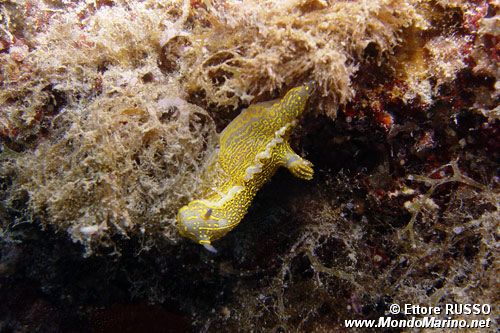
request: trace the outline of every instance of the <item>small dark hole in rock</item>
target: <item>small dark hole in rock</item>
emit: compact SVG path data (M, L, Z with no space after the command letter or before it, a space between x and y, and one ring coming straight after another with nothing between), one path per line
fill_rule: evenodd
M180 58L184 48L191 43L189 41L187 38L181 36L177 36L168 41L162 48L158 60L158 65L161 71L166 74L170 73L179 69L179 65L177 60Z
M373 42L371 42L365 47L364 52L364 57L368 59L371 58L376 58L379 54L379 48L377 44Z
M98 64L97 68L98 72L103 73L108 70L109 63L106 61L103 62L99 64Z
M176 106L170 106L166 111L162 113L159 119L162 123L166 123L170 121L174 120L174 118L177 118L179 110L178 109Z
M143 82L144 83L149 83L154 81L154 75L150 72L149 72L145 74L141 77L141 79Z

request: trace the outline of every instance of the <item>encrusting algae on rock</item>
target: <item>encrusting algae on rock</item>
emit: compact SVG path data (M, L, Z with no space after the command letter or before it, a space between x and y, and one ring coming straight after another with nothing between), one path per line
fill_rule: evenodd
M116 244L112 237L145 237L150 245L164 239L173 244L179 240L175 219L176 212L194 193L199 177L199 170L212 151L213 124L223 123L229 111L244 108L249 104L273 99L301 82L315 80L318 99L313 114L325 114L333 120L340 107L365 90L358 88L355 78L369 48L376 62L391 65L399 59L390 55L401 42L402 31L412 26L417 33L425 30L425 14L414 1L397 1L391 0L348 2L288 1L188 1L172 0L71 2L70 7L63 2L41 1L8 2L1 15L15 21L20 31L0 19L0 138L10 149L22 153L4 163L6 177L14 181L2 193L9 207L17 200L27 201L29 219L69 234L73 240L82 244L88 256L99 247L113 248ZM91 167L81 168L81 159L71 156L81 156Z
M498 150L500 113L499 28L499 0L290 0L282 1L260 0L4 0L0 6L0 287L1 326L7 331L116 331L147 324L157 327L176 327L168 312L175 308L192 331L217 332L328 332L345 330L345 319L367 320L384 316L391 304L494 304L496 298L499 205ZM229 222L219 230L208 233L210 243L226 234L216 245L222 255L213 256L182 238L176 214L193 199L216 202L229 193L242 200L249 183L257 190L268 178L260 168L278 168L267 160L248 159L266 155L266 144L254 139L256 150L229 144L251 123L235 121L219 134L242 110L254 104L236 120L255 114L256 103L272 100L309 81L315 81L313 108L285 140L314 163L314 179L308 183L295 180L282 169L253 198L245 193L245 205L225 203L224 213L246 215L245 221L229 232L242 217L225 218L214 205L185 209L201 224ZM162 312L140 310L136 304L157 304ZM119 326L104 328L95 311ZM116 303L130 305L131 313L115 307ZM199 243L197 232L190 237Z
M294 152L288 142L289 135L297 123L297 119L303 114L307 101L314 89L313 82L291 89L281 100L255 104L246 109L225 128L220 137L220 145L207 169L206 176L212 186L204 195L204 199L191 201L188 205L181 208L176 216L180 234L196 241L212 252L217 252L210 242L224 236L240 223L258 190L271 178L279 167L283 166L287 168L297 177L308 180L312 179L313 173L312 164Z

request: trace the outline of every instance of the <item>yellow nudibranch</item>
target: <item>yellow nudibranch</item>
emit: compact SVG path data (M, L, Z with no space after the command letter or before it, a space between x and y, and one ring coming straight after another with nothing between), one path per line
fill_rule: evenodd
M217 251L210 243L224 236L240 223L258 190L273 176L278 168L283 166L289 169L294 176L308 180L312 179L313 175L312 163L304 159L294 152L288 142L291 132L305 108L307 101L314 89L314 83L310 83L292 89L281 99L252 105L243 111L221 132L219 140L219 146L214 153L203 178L207 184L207 189L202 195L203 199L194 200L180 209L177 215L177 223L180 234L197 242L213 253Z

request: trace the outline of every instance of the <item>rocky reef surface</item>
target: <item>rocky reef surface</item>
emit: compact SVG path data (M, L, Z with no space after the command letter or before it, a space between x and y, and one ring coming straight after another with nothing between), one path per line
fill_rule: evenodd
M0 8L0 331L32 332L127 331L232 331L306 332L343 331L344 319L374 319L384 314L392 302L439 306L446 303L498 303L495 286L498 282L499 160L499 83L500 3L495 0L469 0L245 1L5 0ZM315 164L315 178L310 182L299 181L282 169L258 194L247 216L235 230L216 243L219 252L216 256L177 234L175 212L197 195L205 165L216 144L217 134L248 105L281 97L288 89L313 80L318 87L292 140L293 148Z

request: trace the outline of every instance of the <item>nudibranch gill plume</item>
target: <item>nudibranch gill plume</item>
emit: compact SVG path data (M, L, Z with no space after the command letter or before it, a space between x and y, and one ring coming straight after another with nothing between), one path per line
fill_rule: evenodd
M252 105L240 113L220 134L218 147L214 152L203 177L207 189L201 195L202 199L194 200L179 210L177 216L177 224L180 234L197 242L212 252L216 252L211 242L224 236L240 223L257 192L275 173L279 167L287 167L295 177L310 180L313 176L312 163L306 160L293 151L288 142L289 137L299 118L303 114L306 104L314 89L313 82L292 89L281 99Z

